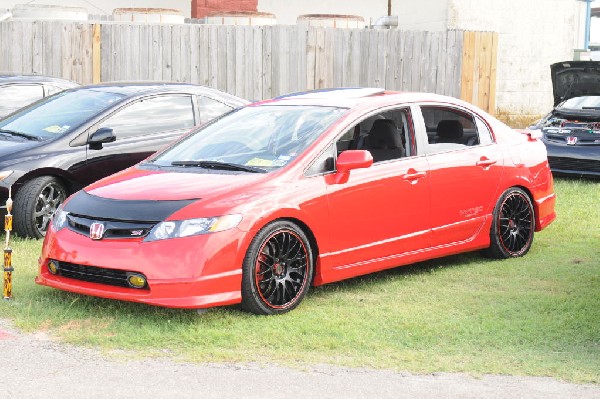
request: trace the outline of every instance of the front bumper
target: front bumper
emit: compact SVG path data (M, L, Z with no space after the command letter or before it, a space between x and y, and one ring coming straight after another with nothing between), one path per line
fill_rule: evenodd
M245 234L237 229L212 234L144 243L142 239L94 240L65 228L58 232L49 229L44 242L39 263L39 273L35 280L38 284L76 293L106 298L143 303L160 306L178 308L203 308L237 303L241 301L242 262L245 251L240 246ZM77 264L83 266L92 266L101 268L125 270L146 275L148 289L128 288L79 280L51 274L47 266L50 259Z
M579 176L583 176L595 178L600 178L600 146L592 145L580 146L555 143L548 141L543 141L547 149L549 165L553 173L557 175Z

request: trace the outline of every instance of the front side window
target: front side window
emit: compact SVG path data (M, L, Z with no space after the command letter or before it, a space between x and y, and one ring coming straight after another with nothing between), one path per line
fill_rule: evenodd
M192 100L190 95L164 95L141 100L135 102L118 111L102 122L99 127L103 127L112 128L117 139L122 138L168 131L188 129L195 126Z
M256 168L266 171L278 169L288 164L305 150L335 121L343 114L344 109L330 107L308 106L274 106L246 107L229 114L191 135L173 147L162 153L152 160L153 164L163 166L203 165L230 164Z
M441 152L461 149L482 144L487 144L491 143L491 136L487 127L484 132L478 131L485 126L482 122L477 123L477 118L467 112L454 108L438 106L421 106L422 115L425 122L429 144L428 149L429 153Z
M40 85L25 85L19 84L17 85L10 85L0 86L0 106L0 117L7 115L36 101L43 98L43 87Z
M336 145L338 154L345 150L353 149L364 150L368 150L373 157L374 163L402 158L407 156L411 156L413 152L411 136L411 128L410 115L408 109L397 109L382 112L368 117L351 127L337 140Z
M36 104L23 109L12 116L0 122L0 130L14 132L43 140L52 138L67 134L114 105L123 99L125 95L91 89L67 92L63 92L47 98Z

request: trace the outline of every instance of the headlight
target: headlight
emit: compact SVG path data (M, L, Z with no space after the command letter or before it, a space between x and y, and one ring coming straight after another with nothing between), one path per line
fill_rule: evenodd
M69 213L63 210L63 205L61 204L57 209L52 218L52 226L55 231L58 231L67 226L67 217Z
M228 215L217 217L191 219L179 221L167 221L157 224L150 232L144 241L153 241L173 238L177 238L216 232L227 230L237 226L242 219L242 215L237 214L235 215Z

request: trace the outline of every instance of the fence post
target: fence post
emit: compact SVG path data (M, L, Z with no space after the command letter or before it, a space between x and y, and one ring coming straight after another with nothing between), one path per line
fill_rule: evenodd
M97 23L93 25L92 54L92 83L96 84L101 82L101 25Z

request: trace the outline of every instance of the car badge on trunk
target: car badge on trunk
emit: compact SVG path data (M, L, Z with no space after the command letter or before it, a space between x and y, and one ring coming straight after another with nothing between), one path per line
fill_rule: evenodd
M566 141L568 145L575 145L577 141L577 137L575 136L570 136L566 138Z
M90 227L90 231L89 235L92 240L98 240L102 239L104 232L105 227L104 224L95 222L93 223L92 223Z

